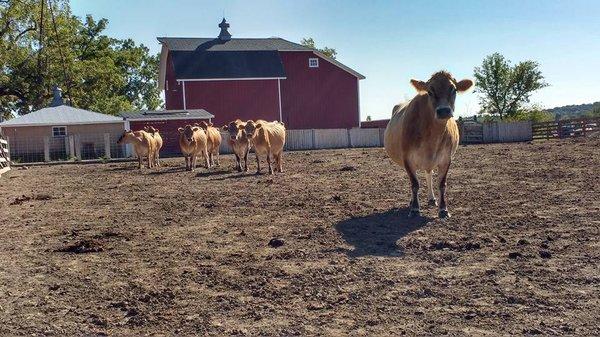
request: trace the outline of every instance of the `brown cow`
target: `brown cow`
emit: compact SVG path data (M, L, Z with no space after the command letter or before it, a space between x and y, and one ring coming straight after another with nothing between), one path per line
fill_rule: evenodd
M159 159L160 155L160 151L163 145L163 141L158 129L157 129L152 126L146 126L143 130L151 134L155 142L155 153L154 157L155 165L160 167L160 163Z
M255 122L251 120L248 120L245 127L246 135L250 139L255 150L257 165L257 174L261 173L259 154L265 154L269 168L269 173L273 175L273 170L271 162L271 154L276 161L276 170L283 173L282 166L282 155L285 142L285 128L283 123L277 121L271 122L267 122L263 120L258 120Z
M238 119L222 127L223 130L229 132L228 143L234 152L236 159L236 169L240 172L245 171L243 172L248 172L248 155L250 148L250 140L246 137L245 128L246 123L242 122L242 121ZM242 165L242 160L243 158L244 165Z
M219 152L222 139L220 131L214 127L212 123L207 123L203 121L194 125L196 125L200 127L204 130L207 136L207 148L211 165L215 166L215 156L216 158L216 166L220 165L219 156Z
M179 128L178 130L180 134L179 139L179 144L186 163L186 170L191 171L195 171L197 158L201 154L205 159L206 167L210 169L210 163L207 151L207 137L205 131L196 126L187 125L183 128Z
M133 144L134 150L138 158L138 168L141 169L142 165L143 158L147 157L148 161L147 163L147 167L150 168L154 166L155 162L154 158L156 143L154 139L150 133L143 131L136 131L126 130L116 143L120 145L129 143Z
M432 173L434 168L438 168L440 197L439 208L439 218L449 217L446 202L446 181L452 157L458 146L459 138L459 131L453 116L456 93L466 91L473 85L473 81L465 79L458 82L447 72L441 71L436 73L426 82L411 79L412 84L419 93L405 105L398 105L394 107L392 117L385 130L384 145L388 154L393 161L404 167L410 179L412 195L410 206L409 216L421 215L418 197L419 184L416 173L417 170L425 170L430 205L437 205L433 192Z

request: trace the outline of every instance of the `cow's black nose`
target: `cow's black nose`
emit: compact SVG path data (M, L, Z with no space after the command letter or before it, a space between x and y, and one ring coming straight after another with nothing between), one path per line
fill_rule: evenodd
M445 118L449 118L453 116L453 112L451 108L447 107L442 107L444 108L438 108L436 109L436 113L438 117L443 119Z

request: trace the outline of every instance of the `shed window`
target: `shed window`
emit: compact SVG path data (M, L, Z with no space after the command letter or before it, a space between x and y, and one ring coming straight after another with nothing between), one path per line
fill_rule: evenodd
M318 68L319 66L319 59L317 58L309 58L309 67L314 68Z
M62 137L66 136L66 127L64 126L54 126L56 127L52 127L53 138L54 137Z

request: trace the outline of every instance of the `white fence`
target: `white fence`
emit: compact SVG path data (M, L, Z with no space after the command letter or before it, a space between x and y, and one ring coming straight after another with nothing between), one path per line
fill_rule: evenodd
M365 129L355 128L353 129L316 129L294 130L286 130L285 151L298 150L307 150L330 149L340 148L383 147L383 133L384 129ZM233 153L227 141L228 133L222 133L223 142L220 149L221 153Z
M0 136L0 176L5 173L8 172L11 168L10 155L10 151L8 147L8 142Z

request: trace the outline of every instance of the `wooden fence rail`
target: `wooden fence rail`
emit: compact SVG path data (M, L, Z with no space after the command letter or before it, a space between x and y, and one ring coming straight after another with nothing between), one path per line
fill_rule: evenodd
M10 152L8 146L8 142L0 136L0 176L5 173L8 172L11 168L10 156Z
M585 118L548 122L532 123L532 129L533 139L541 139L564 138L578 137L585 136L590 133L600 131L600 117L596 117L592 118Z

